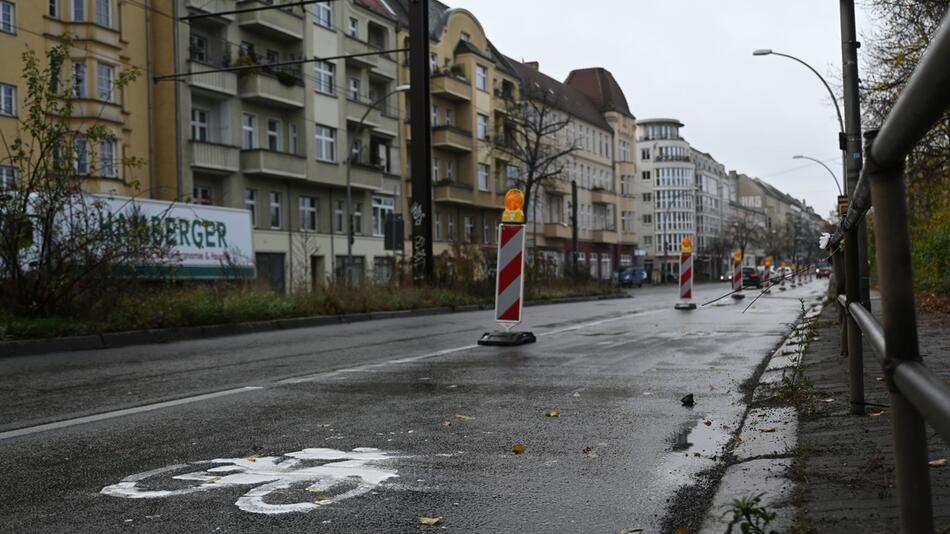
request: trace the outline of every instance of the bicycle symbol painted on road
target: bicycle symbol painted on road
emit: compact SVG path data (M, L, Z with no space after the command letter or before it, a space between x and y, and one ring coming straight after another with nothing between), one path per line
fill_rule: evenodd
M395 458L388 453L374 448L356 448L349 452L324 448L309 448L279 456L218 459L173 465L129 476L118 483L102 488L101 493L119 498L148 499L178 496L236 486L255 486L234 502L237 507L246 512L266 514L304 513L369 492L383 482L397 476L396 472L380 468L377 463ZM215 466L166 477L171 473L185 471L210 464Z

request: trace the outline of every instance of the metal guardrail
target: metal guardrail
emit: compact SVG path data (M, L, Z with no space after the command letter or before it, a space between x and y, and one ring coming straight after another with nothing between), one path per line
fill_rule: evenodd
M857 239L857 228L873 204L874 208L875 240L883 320L881 325L860 302L849 302L843 294L837 300L847 314L848 345L860 353L861 336L866 338L882 364L890 397L890 408L895 454L897 491L902 533L934 532L932 502L925 423L930 425L950 445L950 389L922 364L919 351L904 176L904 161L923 136L939 121L950 106L950 19L948 12L910 79L879 130L864 133L867 158L852 196L848 212L830 242L830 250L837 250L842 239ZM857 364L849 367L851 413L864 413L863 386L863 365L858 357ZM853 277L845 281L852 285L855 281Z

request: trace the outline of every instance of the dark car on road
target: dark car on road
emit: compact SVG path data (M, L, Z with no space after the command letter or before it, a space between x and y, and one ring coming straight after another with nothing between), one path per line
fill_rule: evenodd
M826 278L830 277L832 270L832 265L824 263L826 264L819 264L816 268L816 278Z
M638 287L642 287L643 282L646 277L646 273L642 267L628 267L619 273L618 279L621 287L632 287L635 285Z
M762 278L758 271L755 267L742 267L742 283L743 287L753 287L758 289L762 288Z

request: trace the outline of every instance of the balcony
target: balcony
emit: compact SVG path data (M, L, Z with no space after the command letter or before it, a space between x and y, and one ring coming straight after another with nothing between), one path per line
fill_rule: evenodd
M120 32L116 29L101 26L90 21L80 22L65 21L48 17L46 30L49 34L57 36L69 34L74 45L79 47L82 42L91 41L116 50L122 49L125 45L122 41ZM118 62L118 57L114 60Z
M614 204L617 200L617 196L615 192L610 191L602 189L591 189L591 202L597 204Z
M467 102L472 100L472 87L467 79L448 74L436 74L431 77L431 95L438 96L450 100L464 101Z
M194 87L230 96L236 96L238 82L237 75L233 72L217 72L188 77L188 83ZM189 63L189 72L192 73L215 69L215 66L206 64L192 60Z
M274 178L307 179L307 162L305 157L282 152L271 151L264 149L252 149L250 150L242 150L240 154L240 167L245 174L258 175Z
M471 185L443 180L434 184L434 191L433 200L436 202L442 202L466 204L470 205L473 204L473 189Z
M690 156L686 155L676 155L670 156L657 154L654 159L654 161L659 162L690 162L691 160Z
M241 28L251 31L275 40L285 42L302 40L304 35L304 17L294 8L276 8L242 13L238 14L238 23ZM269 6L260 0L245 0L238 2L237 9L243 9Z
M572 231L571 227L564 223L544 223L544 237L558 239L572 239Z
M190 14L198 14L219 13L228 11L232 11L236 8L234 0L187 0L186 7L190 12ZM235 15L231 14L229 15L216 15L212 17L207 17L201 20L213 23L227 25L235 20Z
M192 154L192 168L216 173L227 174L237 172L240 168L241 159L240 156L240 148L227 145L191 140Z
M117 103L107 103L96 99L86 98L75 98L71 100L72 106L72 119L92 119L95 121L106 121L120 124L125 122L122 110Z
M363 54L376 53L381 50L376 48L365 42L353 37L346 35L343 40L343 53L348 56L355 54ZM347 57L346 62L358 68L377 68L380 64L380 55L364 55L355 57Z
M571 194L571 182L565 179L555 179L557 178L545 181L544 190L550 193L554 193Z
M350 171L350 178L352 187L366 189L379 190L382 186L383 172L382 168L357 162L353 162Z
M432 147L457 152L471 152L473 146L472 131L466 130L450 126L438 126L433 128L432 133Z
M305 91L303 82L298 73L282 71L287 74L278 74L285 79L279 80L277 75L271 73L263 67L261 71L247 73L239 77L239 93L241 98L264 105L288 109L293 108L303 108L305 104Z
M392 137L396 137L398 133L399 125L398 119L394 118L384 113L379 109L385 105L380 103L376 108L370 109L370 102L366 99L354 100L348 97L347 99L348 105L346 112L346 117L348 122L354 125L358 125L365 113L366 118L362 121L365 126Z
M593 230L592 233L592 241L599 243L615 244L619 242L618 233L614 230Z

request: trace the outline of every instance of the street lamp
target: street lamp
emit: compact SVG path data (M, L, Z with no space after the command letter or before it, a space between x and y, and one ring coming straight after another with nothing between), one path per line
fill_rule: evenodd
M362 130L365 126L365 121L370 113L380 104L395 94L410 91L410 85L404 84L396 87L372 103L364 113L358 124L348 153L346 179L346 209L347 231L347 251L345 271L345 279L348 286L352 283L352 246L354 237L352 211L351 167L354 161L360 161L362 145L357 146Z
M794 155L792 159L804 159L812 161L819 164L827 170L832 177L839 191L839 196L843 195L843 191L837 178L833 171L823 162L817 159L808 156L800 155Z
M827 90L834 104L838 119L840 135L843 136L845 131L843 120L837 98L830 86L818 71L802 60L796 57L786 54L774 51L770 49L757 49L753 51L753 56L761 56L774 55L784 57L795 61L803 65L815 74L821 81Z

